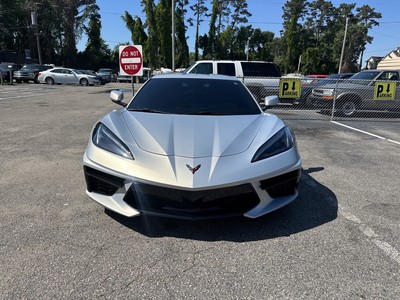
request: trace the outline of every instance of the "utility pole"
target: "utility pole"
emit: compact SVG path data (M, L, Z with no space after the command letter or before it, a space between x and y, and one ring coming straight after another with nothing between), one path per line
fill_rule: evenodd
M342 63L344 54L346 38L347 37L347 33L348 23L349 17L346 17L345 30L344 37L342 45L342 48L340 60L339 64L338 73L341 73Z
M172 0L172 70L174 73L175 69L175 2L176 1Z
M249 58L249 47L250 37L248 37L247 44L246 43L247 52L246 59L248 62Z
M41 48L40 41L38 24L37 23L37 18L36 9L35 7L35 11L31 12L31 15L32 27L36 34L37 46L38 56L40 66L42 63Z

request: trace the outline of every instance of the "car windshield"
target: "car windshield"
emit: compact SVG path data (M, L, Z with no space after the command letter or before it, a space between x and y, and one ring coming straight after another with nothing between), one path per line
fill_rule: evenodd
M154 113L184 114L193 115L241 115L260 114L260 108L246 88L240 82L232 80L195 78L191 77L173 78L163 78L161 77L150 79L139 91L135 96L129 106L127 110Z
M368 72L363 72L357 73L350 77L350 79L365 80L372 80L381 72L373 71L366 71Z
M25 65L19 70L26 70L39 69L39 65Z
M111 74L112 72L112 70L108 69L101 69L97 72L99 73L106 74Z
M369 85L373 79L374 79L381 73L378 71L367 71L363 72L360 72L355 74L349 78L347 82L354 84L365 85Z

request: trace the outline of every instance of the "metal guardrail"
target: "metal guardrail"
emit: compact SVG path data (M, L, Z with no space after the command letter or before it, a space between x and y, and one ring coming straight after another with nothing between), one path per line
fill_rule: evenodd
M263 97L273 94L280 94L280 105L269 110L284 119L325 120L341 120L345 119L358 120L369 120L387 122L400 122L400 82L393 80L374 81L370 80L337 79L319 78L280 78L279 83L275 81L274 85L271 85L271 78L258 79L259 86L248 86L249 89L261 104ZM246 78L243 82L247 85ZM284 89L287 93L282 93Z

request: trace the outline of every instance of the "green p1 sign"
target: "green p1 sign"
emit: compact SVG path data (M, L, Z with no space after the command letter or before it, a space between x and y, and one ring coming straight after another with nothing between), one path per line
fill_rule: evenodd
M380 81L382 82L377 82L375 83L374 96L374 100L395 100L396 86L396 82L392 82Z
M290 98L295 99L300 97L301 95L301 80L293 79L281 79L280 82L279 93L279 97L282 98Z

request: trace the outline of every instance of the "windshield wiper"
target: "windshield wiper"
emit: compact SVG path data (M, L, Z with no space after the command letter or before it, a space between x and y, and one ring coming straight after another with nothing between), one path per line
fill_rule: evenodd
M193 114L202 115L228 115L225 113L220 113L208 111L200 111L196 113Z
M148 108L137 108L135 109L129 109L129 111L144 112L153 113L168 114L168 112L161 111Z

